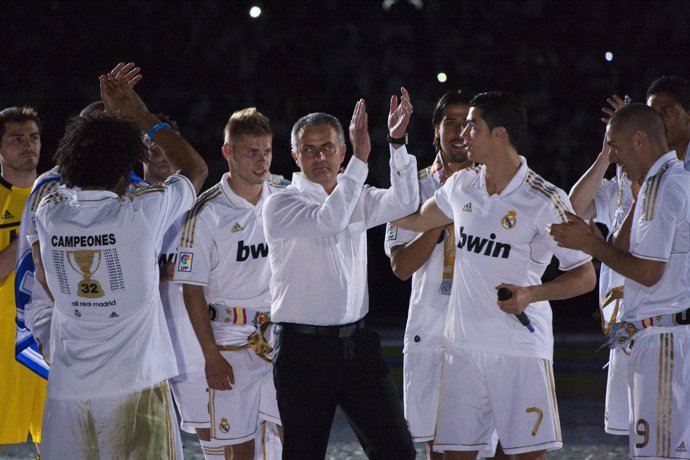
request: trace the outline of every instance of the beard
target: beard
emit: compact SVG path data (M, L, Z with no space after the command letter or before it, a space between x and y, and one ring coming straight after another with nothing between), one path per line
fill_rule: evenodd
M451 162L456 163L463 163L469 160L468 153L469 152L465 149L460 152L451 151L445 152L444 152Z

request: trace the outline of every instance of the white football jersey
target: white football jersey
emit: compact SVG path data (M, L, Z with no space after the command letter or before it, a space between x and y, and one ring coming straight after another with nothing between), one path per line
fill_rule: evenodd
M512 315L504 312L497 306L497 285L504 283L526 286L540 284L542 275L554 255L558 258L561 270L567 271L588 262L591 258L582 252L558 247L547 231L548 224L565 222L565 211L573 211L566 194L529 169L524 158L520 157L521 167L501 193L490 195L486 191L484 166L468 168L452 175L435 195L440 209L454 221L456 244L455 270L446 331L447 345L454 348L511 355L552 359L553 347L552 314L549 302L543 301L528 305L525 311L536 331L532 333Z
M225 320L212 322L215 338L221 344L237 333L237 327L245 326L246 331L251 333L259 322L258 314L271 311L271 296L269 288L271 272L268 256L269 249L264 233L261 213L267 196L282 191L283 187L264 182L261 200L255 205L236 194L229 186L227 172L217 184L202 194L187 215L180 236L177 264L174 277L175 282L203 286L206 300L210 305L211 320L220 315Z
M661 280L651 287L647 287L629 279L625 280L624 294L625 308L623 320L640 320L657 315L676 313L686 310L690 304L690 222L690 173L685 170L681 161L677 159L675 151L671 151L659 158L650 169L639 192L630 239L630 252L636 257L644 259L665 262L666 266Z
M122 197L112 192L92 190L83 191L61 187L42 201L36 213L35 224L41 247L41 255L49 287L55 299L51 332L52 365L48 388L49 397L57 399L88 399L129 393L158 383L178 373L158 289L159 273L157 255L164 234L176 218L192 206L195 194L191 181L180 175L172 175L163 185L149 186Z
M205 362L201 347L192 326L183 298L182 285L169 280L160 279L159 289L166 320L173 344L179 374L181 375L204 370ZM163 238L161 251L158 257L159 268L169 263L175 267L177 262L177 246L185 215L178 218L166 232Z
M594 199L596 210L596 221L606 225L609 230L609 237L619 229L630 209L632 201L632 193L629 179L617 167L617 176L611 179L606 179L602 181ZM599 297L600 303L611 289L624 285L625 278L602 263L600 268L599 283ZM616 302L610 302L603 311L607 321L612 315ZM623 311L623 301L618 303L618 309L615 320L620 322Z
M444 330L450 296L441 293L441 287L443 270L444 246L442 238L436 245L426 262L412 275L410 300L404 339L404 352L438 349L444 342ZM389 223L386 229L384 244L385 253L390 257L392 247L405 244L414 240L420 234ZM420 204L434 195L435 191L441 187L439 181L430 172L431 166L419 171L419 182Z

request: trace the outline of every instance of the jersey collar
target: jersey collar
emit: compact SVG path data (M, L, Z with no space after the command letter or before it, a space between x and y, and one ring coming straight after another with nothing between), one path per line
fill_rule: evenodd
M497 196L506 196L519 188L519 187L526 179L529 169L525 157L519 155L518 157L520 161L520 167L516 173L507 185ZM482 164L480 178L480 185L483 191L487 191L486 182L486 166Z
M232 205L238 208L254 208L254 205L242 197L236 194L229 185L228 179L230 174L227 171L222 177L219 184L222 191ZM269 192L267 180L262 185L262 194L256 206L260 206L260 205Z
M118 199L120 198L117 193L107 190L82 190L78 188L69 188L63 185L61 185L58 189L60 193L68 198L68 199L79 202L92 201L97 201L114 198Z
M672 150L659 157L651 167L647 173L645 177L645 181L650 177L654 176L666 163L676 161L674 162L682 163L678 159L675 150Z

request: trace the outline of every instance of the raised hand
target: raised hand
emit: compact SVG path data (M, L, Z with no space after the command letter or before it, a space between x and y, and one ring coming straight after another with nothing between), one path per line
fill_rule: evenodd
M391 97L389 114L388 119L388 127L390 136L394 138L399 138L403 137L407 129L413 109L408 91L402 86L401 91L400 103L398 101L398 97L394 95Z
M120 76L126 80L130 87L134 87L142 78L140 71L141 69L132 62L127 63L127 64L120 62L109 73L109 75Z
M611 147L608 143L606 137L606 135L604 135L602 143L602 146L601 151L599 155L601 155L605 156L608 161L609 164L614 162L611 157Z
M355 106L349 128L349 134L354 156L366 163L368 159L371 149L371 144L368 129L368 116L364 99L359 99Z
M117 112L130 119L136 120L143 114L148 114L149 112L144 102L133 89L134 84L141 80L140 69L130 62L126 64L120 62L109 74L99 76L99 82L101 97L106 107L106 111Z
M626 95L625 100L619 96L614 94L614 95L606 99L610 107L604 107L601 109L606 115L601 117L601 121L607 124L611 116L618 110L619 110L629 103L629 99Z

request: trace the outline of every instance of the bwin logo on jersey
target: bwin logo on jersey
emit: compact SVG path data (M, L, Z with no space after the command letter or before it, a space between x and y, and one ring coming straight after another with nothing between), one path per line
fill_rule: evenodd
M236 261L246 261L250 256L255 259L262 257L266 257L268 254L268 245L265 243L261 243L257 245L245 245L242 239L238 242L237 255Z
M483 255L498 258L508 258L511 248L510 244L498 242L494 241L497 236L493 233L490 234L490 239L475 236L464 233L464 227L460 227L460 237L457 246L460 249L464 249L478 254L483 253Z

